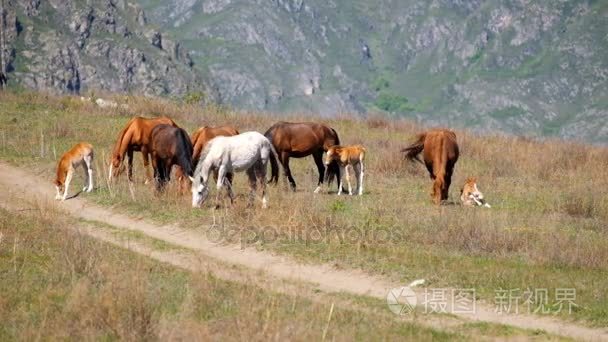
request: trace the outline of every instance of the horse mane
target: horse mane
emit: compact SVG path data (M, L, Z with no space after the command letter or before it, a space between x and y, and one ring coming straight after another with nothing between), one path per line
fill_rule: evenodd
M120 150L123 144L123 141L125 136L127 132L131 127L131 126L135 120L139 119L141 117L135 116L137 117L134 117L130 120L128 122L119 134L119 138L117 140L113 150L113 157L121 152L120 151Z
M203 163L209 153L210 150L214 142L215 138L214 138L209 141L208 141L203 150L202 150L197 163L196 168L194 172L195 175L199 175L202 171ZM194 177L197 178L198 180L198 177Z
M424 143L426 136L426 131L425 133L421 133L417 135L416 140L414 143L407 147L401 150L401 152L405 153L405 158L406 158L410 160L415 160L421 163L424 163L419 159L419 154L423 151L424 147Z

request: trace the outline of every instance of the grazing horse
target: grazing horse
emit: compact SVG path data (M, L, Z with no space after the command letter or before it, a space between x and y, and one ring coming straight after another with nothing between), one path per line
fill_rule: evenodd
M67 197L69 187L76 167L82 166L85 171L86 184L82 191L91 192L93 188L93 176L92 164L94 156L93 149L91 144L82 141L63 154L57 166L56 178L54 182L56 189L56 195L55 199L64 201ZM61 193L63 189L63 195Z
M209 141L201 155L200 161L196 168L192 186L192 207L200 207L206 199L209 193L208 181L212 170L217 170L218 174L217 182L216 207L219 207L220 188L225 187L232 204L235 198L230 184L225 175L230 172L239 172L246 171L249 178L250 190L249 206L253 204L258 181L262 189L262 207L267 208L267 202L265 190L266 184L266 171L268 162L271 162L272 177L278 176L278 165L276 161L276 153L270 141L258 132L246 132L238 135L227 137L219 136Z
M347 181L348 185L349 195L352 195L352 188L350 180L349 166L354 170L357 181L357 190L358 195L363 195L363 180L364 170L363 161L365 156L366 150L363 146L359 145L346 146L334 145L329 148L326 154L325 165L329 165L333 161L337 162ZM342 180L340 177L338 188L338 195L341 195L342 189Z
M157 191L161 191L170 179L170 173L173 165L178 165L184 174L190 177L193 175L192 157L192 152L193 148L188 135L186 131L180 128L165 124L161 124L156 126L152 129L150 137L149 150L151 154Z
M190 138L193 146L193 152L192 157L193 169L195 169L200 158L200 155L206 145L209 141L217 136L232 136L240 134L233 126L220 126L214 127L204 126L195 131ZM175 175L179 182L180 186L180 192L185 193L190 186L188 177L184 177L183 172L177 167ZM233 177L233 173L229 173L226 176L232 185ZM215 173L215 179L217 179L217 173Z
M277 122L266 131L265 135L272 143L278 155L280 161L283 166L285 175L289 181L293 191L296 191L296 184L289 167L289 159L306 157L312 154L319 173L318 184L315 193L320 192L324 177L330 184L334 174L340 180L340 171L337 163L331 163L328 167L328 171L325 175L325 166L323 162L323 152L327 151L331 146L340 144L339 138L337 133L333 128L320 124L308 122L301 123ZM273 177L269 180L276 184L278 180L278 174L277 177Z
M475 177L468 177L465 183L461 190L461 195L460 199L463 206L481 206L491 208L491 206L485 201L483 193L479 189Z
M126 154L128 158L128 180L132 183L132 164L134 151L141 151L143 158L144 167L146 172L146 184L151 178L149 167L149 156L150 152L148 149L152 129L158 125L165 124L177 127L173 120L167 117L162 117L149 119L141 117L133 117L127 124L119 135L114 147L111 159L111 163L109 173L109 180L119 175L124 169L122 163Z
M431 195L433 202L438 205L444 200L448 200L448 192L451 182L452 173L459 156L459 151L455 133L449 130L443 129L436 129L418 135L416 142L404 149L402 151L409 160L416 160L423 163L418 156L422 151L425 165L431 177L434 181L433 189Z

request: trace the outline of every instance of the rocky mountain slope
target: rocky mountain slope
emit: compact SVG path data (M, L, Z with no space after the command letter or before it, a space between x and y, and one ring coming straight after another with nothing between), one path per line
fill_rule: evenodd
M241 107L283 111L308 110L333 115L340 112L382 110L432 123L537 135L553 135L598 142L608 142L608 58L608 1L474 0L139 0L151 21L183 40L198 68L204 71L219 90L222 101Z
M3 0L4 11L0 25L3 41L2 61L9 79L9 86L23 87L54 92L80 93L89 91L134 92L150 95L172 95L205 89L205 84L192 68L192 62L186 50L174 39L148 25L144 12L136 4L121 0L98 0L94 1L76 0Z
M376 110L432 124L541 136L557 136L603 143L608 141L608 2L603 0L551 1L529 0L159 0L3 0L3 58L11 85L63 92L79 92L100 89L116 92L135 92L153 95L175 95L203 91L217 101L240 108L276 111L312 111L331 116L344 112L365 114Z

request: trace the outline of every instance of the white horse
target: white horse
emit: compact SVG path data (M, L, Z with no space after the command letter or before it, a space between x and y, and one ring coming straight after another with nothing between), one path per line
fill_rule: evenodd
M276 161L277 157L270 141L263 135L257 132L246 132L233 136L218 136L209 141L201 155L192 179L192 207L200 207L208 196L209 192L208 182L212 171L217 169L217 184L216 207L219 206L219 199L221 188L225 187L232 204L234 200L234 196L230 182L226 177L226 173L232 173L246 171L249 178L250 190L250 206L254 201L258 181L262 189L262 207L267 208L267 201L265 192L266 182L266 171L268 162L274 159L275 162L271 162L273 176L278 175L278 169Z

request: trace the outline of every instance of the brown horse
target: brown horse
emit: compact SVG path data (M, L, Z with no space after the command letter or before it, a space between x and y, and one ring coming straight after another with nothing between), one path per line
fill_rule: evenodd
M152 162L157 191L163 190L164 186L170 179L170 173L173 165L179 166L182 173L186 175L190 178L193 176L192 154L193 148L189 137L186 131L178 127L165 124L161 124L154 127L151 132L149 148L152 158Z
M208 141L209 141L217 136L233 136L239 134L238 130L231 126L221 126L213 127L205 126L201 127L194 132L191 137L191 141L193 145L193 150L192 161L195 168L198 162L200 155Z
M333 128L320 124L308 122L301 123L279 122L272 126L266 131L265 135L272 143L278 155L280 161L283 166L285 175L290 183L292 190L296 190L296 184L289 167L289 159L306 157L312 154L319 173L318 184L315 193L320 191L322 184L324 180L331 182L334 175L340 179L340 172L339 167L335 161L328 166L326 175L323 160L323 153L329 149L329 147L340 144L339 138L337 133ZM270 178L270 182L278 183L278 175Z
M432 199L435 204L440 204L442 200L448 200L448 192L451 182L452 173L459 156L459 150L454 132L444 129L436 129L418 135L416 142L402 150L407 158L411 160L416 160L423 163L418 156L423 151L424 163L431 177L434 181L433 189L431 195Z
M128 179L132 183L132 164L134 151L141 151L143 159L144 166L146 173L146 183L151 179L149 167L149 153L148 148L150 141L150 135L153 128L160 124L165 124L177 127L173 120L167 117L162 117L149 119L141 117L133 117L127 124L119 135L114 147L111 159L111 163L109 173L109 179L116 177L124 170L123 162L126 153L128 160Z

